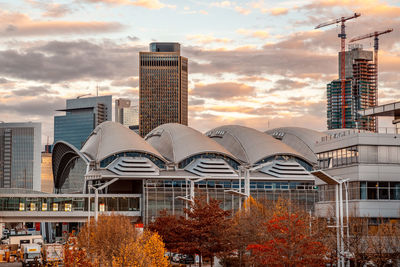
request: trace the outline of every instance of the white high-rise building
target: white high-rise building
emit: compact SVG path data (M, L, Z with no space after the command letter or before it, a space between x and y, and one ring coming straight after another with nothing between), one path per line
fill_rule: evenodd
M135 126L139 124L139 109L138 105L135 105L131 106L131 100L123 98L120 98L115 100L115 121L120 123L125 126L129 127L131 126Z

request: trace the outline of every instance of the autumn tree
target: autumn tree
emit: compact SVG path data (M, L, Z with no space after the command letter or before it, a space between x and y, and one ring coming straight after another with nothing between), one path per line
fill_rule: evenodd
M149 226L149 229L156 231L161 235L167 247L173 251L177 251L181 253L196 253L200 255L200 267L202 256L210 257L212 262L215 255L231 250L231 246L230 241L226 234L226 229L228 229L230 224L230 211L226 211L220 208L220 201L210 198L207 202L207 198L203 196L197 196L191 204L189 209L185 209L184 212L187 216L187 220L184 216L177 217L163 213Z
M106 266L139 266L143 267L168 266L168 262L164 256L164 245L160 238L157 234L148 231L142 234L138 233L130 221L129 217L112 214L110 215L100 215L97 222L87 223L81 230L77 238L78 247L87 252L87 256L91 261L97 265Z
M390 266L394 265L396 261L400 259L400 227L397 223L385 222L381 219L379 221L379 225L375 227L375 231L370 231L367 241L368 247L367 256L369 260L379 267L384 266Z
M148 229L152 231L157 232L162 238L165 244L166 249L169 251L176 252L184 250L188 251L190 253L195 253L194 251L190 251L190 248L187 247L185 243L184 224L182 221L184 218L169 214L166 210L162 210L156 220L148 225Z
M122 245L119 249L119 255L113 258L114 266L129 266L136 267L149 266L160 267L169 266L167 258L164 255L165 252L164 245L161 238L157 233L153 233L147 230L136 240L132 239L130 243Z
M92 267L94 266L88 257L86 250L78 246L77 240L75 236L72 234L70 234L64 247L64 263L65 267Z
M344 244L346 249L349 253L350 259L353 263L355 267L364 266L369 260L367 256L367 253L369 249L368 239L368 219L363 217L350 217L348 222L349 232L349 236L344 237Z
M310 226L311 217L304 211L296 207L288 200L279 199L272 208L273 212L271 218L264 223L265 241L261 243L248 245L248 249L257 257L257 264L273 266L324 266L327 249L320 240L320 232L314 231Z
M243 203L243 209L239 210L233 217L231 225L226 231L226 233L229 238L232 245L232 252L221 255L222 261L225 266L245 266L249 264L254 263L252 255L248 252L247 248L249 244L261 243L265 238L264 224L272 215L271 210L269 209L263 204L257 201L254 198L250 197ZM231 253L236 252L238 253Z

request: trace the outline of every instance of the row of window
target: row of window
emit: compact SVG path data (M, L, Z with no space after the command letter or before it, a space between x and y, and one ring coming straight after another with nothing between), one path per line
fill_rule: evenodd
M88 198L69 198L71 199L63 198L10 198L1 197L0 200L0 211L88 211ZM136 197L125 197L121 198L111 197L99 197L99 211L132 211L140 209L140 199ZM94 200L92 197L91 202L91 211L94 211Z
M288 190L292 189L297 190L316 190L317 188L310 182L292 182L284 181L280 182L258 181L250 181L250 188L253 189L279 190ZM190 183L185 180L150 180L145 183L145 188L183 188L190 187ZM206 180L195 183L196 188L210 188L239 189L239 181L237 180L219 181L209 180ZM244 181L241 181L240 187L244 189Z
M348 185L348 196L349 200L400 200L400 182L392 182L363 181L359 182L350 182ZM335 186L329 185L320 185L319 195L320 201L335 201ZM345 192L346 187L343 187L343 191Z
M319 168L328 168L347 165L355 163L359 162L358 161L358 157L359 155L357 146L353 146L345 148L344 148L317 154Z

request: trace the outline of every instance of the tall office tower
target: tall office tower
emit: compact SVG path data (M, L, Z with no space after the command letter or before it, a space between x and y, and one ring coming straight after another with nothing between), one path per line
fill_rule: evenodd
M102 96L82 98L70 99L66 100L66 109L57 111L65 111L67 115L57 116L54 117L54 144L58 141L64 141L75 146L79 151L86 140L94 129L103 122L112 120L112 95ZM60 191L66 193L83 192L84 176L86 169L86 165L82 159L78 159L73 163L74 168L72 168L66 181Z
M30 189L40 191L41 187L41 154L41 123L36 123L29 122L25 123L0 123L0 188L19 188Z
M121 123L121 124L130 128L134 127L139 125L139 109L138 105L131 106L131 100L122 98L115 100L115 121Z
M52 167L52 154L46 151L41 153L41 191L47 193L53 193L54 184L53 180Z
M165 123L178 123L188 125L188 59L180 55L180 43L150 43L150 52L140 52L139 55L139 116L139 131L141 136L145 136L153 129Z
M376 125L376 119L359 115L358 111L364 109L372 107L377 105L376 69L374 63L372 63L373 57L373 51L364 51L360 45L351 45L346 53L345 70L346 79L345 86L345 114L342 113L342 95L340 71L339 72L339 79L327 84L327 119L328 129L353 128L377 132ZM339 52L339 71L341 67L340 59L341 57L341 52Z
M70 99L66 100L66 109L58 110L59 111L65 111L67 115L57 116L54 117L54 143L58 141L65 141L73 145L78 149L80 149L87 138L96 126L105 121L112 121L112 98L111 94L106 96L102 96L82 98Z

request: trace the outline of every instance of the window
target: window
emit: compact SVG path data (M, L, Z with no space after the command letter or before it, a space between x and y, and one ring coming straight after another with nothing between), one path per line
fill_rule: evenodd
M389 199L389 183L387 182L379 182L379 188L378 186L379 190L378 195L379 195L379 199Z
M367 182L367 199L378 199L378 182Z
M400 182L391 182L390 185L390 199L393 200L400 200Z

